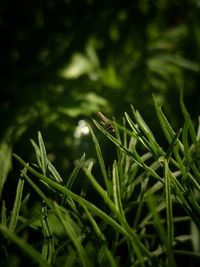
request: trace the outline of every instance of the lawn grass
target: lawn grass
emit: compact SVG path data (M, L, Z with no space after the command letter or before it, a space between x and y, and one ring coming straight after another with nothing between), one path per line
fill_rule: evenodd
M36 163L28 163L17 155L13 155L16 160L20 162L23 167L20 174L13 208L10 212L6 210L6 202L2 201L0 231L3 237L2 247L4 252L3 266L12 266L8 256L12 254L11 244L15 244L25 255L29 256L29 266L35 262L40 266L87 266L170 266L181 266L182 262L195 266L200 258L199 236L200 224L200 208L199 204L200 182L200 164L199 160L200 152L200 127L195 127L185 107L182 96L180 97L180 104L184 120L182 129L174 130L154 97L155 111L167 144L164 149L159 143L151 130L151 124L147 125L138 111L131 107L131 114L125 113L122 124L112 120L108 121L114 129L111 133L104 125L94 120L94 124L89 126L91 135L97 155L100 173L93 172L93 161L88 165L84 164L87 153L83 155L66 182L48 159L44 141L40 132L38 134L38 142L31 140L36 156ZM116 158L108 170L104 159L104 153L94 132L94 125L112 142L116 152ZM72 188L77 178L82 176L82 180L87 179L93 188L92 195L102 199L97 203L87 199L87 192L75 193ZM38 195L37 203L38 207L36 215L24 211L30 200L30 194L24 188L24 184L29 184ZM36 233L40 236L39 240L31 241L30 236ZM23 263L18 260L20 267Z

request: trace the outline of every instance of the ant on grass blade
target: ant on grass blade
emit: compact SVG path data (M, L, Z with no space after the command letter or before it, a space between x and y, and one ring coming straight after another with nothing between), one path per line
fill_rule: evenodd
M102 112L98 112L96 113L97 115L100 119L103 125L107 132L115 132L114 128L113 127L113 126L109 121L104 115Z

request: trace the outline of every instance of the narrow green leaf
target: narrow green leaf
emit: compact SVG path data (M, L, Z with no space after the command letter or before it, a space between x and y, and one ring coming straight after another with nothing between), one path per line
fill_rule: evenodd
M182 131L182 129L179 129L179 130L173 138L171 142L169 147L165 156L165 159L169 160L174 149L174 145L175 146Z
M118 147L128 156L136 162L140 167L144 167L145 170L155 178L158 180L162 181L163 182L160 176L158 175L150 168L145 164L141 165L141 164L138 160L138 159L135 154L130 151L126 148L115 138L110 134L103 129L103 127L96 122L94 120L94 122L99 129L116 145Z
M153 95L155 109L157 114L157 116L159 120L160 124L168 142L171 143L173 138L175 135L175 133L167 119L162 111L160 107L159 108L155 97Z
M172 203L171 188L170 173L169 175L170 170L169 169L167 160L165 160L164 163L164 168L165 186L165 190L166 206L167 224L167 242L168 244L166 250L167 248L168 262L168 266L175 266L174 260L172 252L172 248L174 237L174 231L173 218Z
M67 235L71 240L75 247L78 253L79 257L80 260L83 266L86 267L90 266L90 263L88 258L86 252L81 243L81 240L79 236L78 237L76 233L74 230L72 225L69 220L68 216L70 216L67 213L63 214L59 206L56 202L54 202L54 206L55 212L59 219Z
M85 154L83 154L83 155L79 161L76 165L74 169L66 183L66 188L71 189L72 186L75 180L76 179L79 172L83 165L85 158Z
M41 190L29 177L26 173L22 171L22 174L23 176L28 182L35 190L40 196L49 207L52 207L52 203L48 198ZM29 168L29 167L30 166L26 167Z
M0 144L0 200L1 198L1 197L4 185L7 178L8 174L11 169L12 163L12 151L11 146L4 142Z
M19 237L14 233L4 226L5 225L0 224L0 231L6 238L14 243L21 249L23 253L27 254L31 259L39 264L39 266L44 267L50 267L51 265L46 262L42 257L40 253L32 246L23 239Z
M18 217L20 209L22 197L24 183L24 179L20 178L18 182L16 193L16 195L11 216L9 227L9 230L12 232L14 232L16 225L17 225ZM26 166L23 171L26 172Z
M42 132L38 132L38 137L39 145L41 160L42 166L42 170L44 174L45 176L47 171L48 161L46 151L46 150L43 139L41 133Z
M112 182L113 188L113 195L114 201L116 208L122 215L122 216L126 216L124 214L122 203L121 193L121 189L122 185L120 184L120 180L119 175L117 163L115 160L113 164L112 178L113 184Z
M7 226L7 222L6 209L6 205L4 200L2 201L1 216L1 224L5 226L6 227Z
M187 124L188 122L188 127L192 141L195 145L197 141L197 139L194 127L192 122L190 118L190 116L185 106L183 98L183 90L181 90L180 99L180 104L182 112L186 121L188 121Z
M110 188L107 174L104 161L100 146L98 141L91 127L88 124L88 126L90 130L93 141L94 142L96 151L100 166L101 170L103 176L107 191L109 192L110 190Z
M34 140L30 139L30 141L35 151L35 153L37 160L38 166L42 169L43 168L41 158L41 152L39 147Z
M113 205L113 209L115 212L119 220L121 220L123 225L122 226L119 224L104 212L93 204L81 197L77 195L58 183L57 183L43 175L39 173L25 163L20 157L15 154L13 154L16 159L24 166L26 166L29 171L36 177L42 180L50 186L51 186L57 191L69 196L80 204L83 203L87 206L87 208L94 212L98 217L102 218L105 222L109 224L113 227L128 239L129 239L137 256L138 256L143 267L143 259L142 255L146 255L147 257L151 258L151 254L145 247L141 242L135 233L130 227L124 220L122 216L119 214L115 208L114 204L111 205ZM38 189L36 188L36 189L38 193ZM46 201L45 202L49 205Z
M46 205L43 205L42 210L42 215L41 222L44 238L42 249L42 257L49 263L53 263L53 259L55 250L54 243L52 236L52 232L50 228L47 213L47 209Z
M50 161L48 159L48 169L52 175L55 180L56 181L60 183L64 182L63 181L63 180L56 169Z

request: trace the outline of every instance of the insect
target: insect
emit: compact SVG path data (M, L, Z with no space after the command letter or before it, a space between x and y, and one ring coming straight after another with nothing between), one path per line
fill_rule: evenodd
M98 112L96 113L98 117L99 117L101 121L104 126L105 129L109 132L114 132L115 131L113 127L113 126L109 121L104 115L102 112Z

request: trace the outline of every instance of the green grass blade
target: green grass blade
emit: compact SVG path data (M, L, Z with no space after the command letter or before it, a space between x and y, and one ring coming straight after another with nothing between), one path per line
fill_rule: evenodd
M39 147L34 140L30 139L30 141L35 151L35 153L37 161L38 166L42 169L43 168L42 165L41 156L41 152Z
M154 221L154 225L155 229L158 233L158 237L159 237L161 242L166 249L166 250L168 249L168 245L166 237L166 233L163 225L159 215L157 211L156 206L157 206L151 193L149 193L148 196L148 200L147 205L148 203L149 210L152 215Z
M72 186L75 180L76 179L79 172L83 165L85 158L85 154L83 154L83 155L75 167L66 183L66 188L71 189Z
M110 201L112 204L112 210L116 212L115 213L120 221L121 221L123 225L122 226L119 224L104 212L93 204L83 198L72 192L63 186L58 183L57 183L43 175L39 173L29 166L20 157L15 154L13 154L16 159L24 166L26 166L29 171L36 177L42 180L57 191L71 197L73 200L79 203L84 203L87 207L89 209L94 212L97 216L101 218L108 224L109 224L123 235L130 241L137 256L141 263L141 266L143 266L143 259L142 255L144 255L149 258L151 258L151 254L140 241L136 234L135 233L130 227L121 215L121 214L117 212L115 206L111 200ZM37 191L39 190L36 187Z
M27 180L27 181L35 190L44 201L49 207L52 207L52 203L49 199L42 191L29 177L26 173L22 172L23 177Z
M169 169L167 160L165 160L164 163L164 168L165 186L165 190L166 206L167 224L167 244L166 252L168 256L168 266L175 266L172 250L173 241L174 239L174 230L173 217L172 204L171 187L171 183L170 179L171 177L169 173L170 171Z
M134 110L133 106L131 106L135 119L139 127L145 135L146 136L148 141L149 141L149 147L152 153L153 154L157 157L164 154L161 148L158 143L157 143L153 134L150 129L146 123L143 119L139 112Z
M4 142L0 144L0 200L1 198L1 197L4 185L9 172L11 170L12 162L12 150L10 146L6 143Z
M142 157L138 157L133 153L126 148L115 138L109 133L100 125L95 121L94 122L95 124L108 138L118 147L128 156L133 160L141 167L142 167L151 175L158 180L161 180L159 181L163 182L160 176L158 175L150 168L145 164L143 163L141 164L142 161L137 159L141 158Z
M42 180L52 187L57 191L64 194L65 195L70 197L75 201L79 203L84 203L87 207L89 209L95 213L93 214L95 214L109 224L118 231L124 235L127 236L127 234L123 227L122 227L114 220L104 212L93 204L81 197L66 188L58 183L54 181L39 173L29 166L20 157L15 154L13 154L16 159L24 166L27 166L27 169L36 177L41 180ZM30 178L26 175L24 176L27 180L33 187L36 191L48 205L50 207L52 207L52 203L49 200L43 193Z
M193 124L190 118L190 116L185 106L183 99L183 90L181 90L180 99L180 104L182 112L186 121L188 121L188 127L192 141L195 145L197 142L197 138Z
M99 162L99 163L101 170L103 176L107 191L109 192L110 191L110 187L108 179L108 176L106 170L104 161L100 146L98 141L91 127L89 126L88 126L90 130L93 141L94 142L97 155Z
M167 119L161 109L158 105L155 97L153 95L154 103L154 104L156 112L158 118L163 131L166 137L166 138L170 144L172 142L173 138L175 135L175 133Z
M14 232L16 225L17 225L18 217L20 209L22 197L24 183L24 179L20 178L18 182L16 193L16 195L11 216L9 227L9 230L12 232ZM26 172L26 166L23 171Z
M50 161L48 159L48 169L52 176L55 180L56 181L60 183L63 183L63 180L56 169Z
M182 131L182 129L179 129L179 130L173 138L171 142L169 147L165 156L165 159L169 160L176 144L180 135Z
M112 178L113 194L114 201L116 208L120 213L123 217L124 216L124 212L122 204L121 190L122 186L120 182L119 173L117 163L115 160L113 164Z
M53 205L54 205L55 213L59 219L67 235L71 240L75 247L78 253L80 261L81 261L83 267L87 267L90 266L90 263L85 250L82 245L81 242L80 236L77 236L77 234L72 225L68 217L70 216L67 213L63 214L62 211L59 206L55 201Z
M39 146L41 158L42 168L42 172L43 170L44 175L46 175L48 166L48 161L47 157L46 150L43 139L41 133L42 132L38 132L38 136Z
M6 205L4 200L2 201L1 216L1 224L5 226L6 227L7 226L7 222L6 209Z
M23 239L19 237L14 233L4 226L5 225L0 224L0 231L6 238L14 243L22 250L23 254L27 254L31 259L32 260L39 264L39 266L44 267L50 267L51 265L46 262L42 257L40 253L32 246Z
M43 205L42 210L42 215L41 222L44 238L42 249L42 257L49 263L53 263L53 259L55 250L54 242L52 236L52 232L50 228L47 213L47 209L46 205Z

